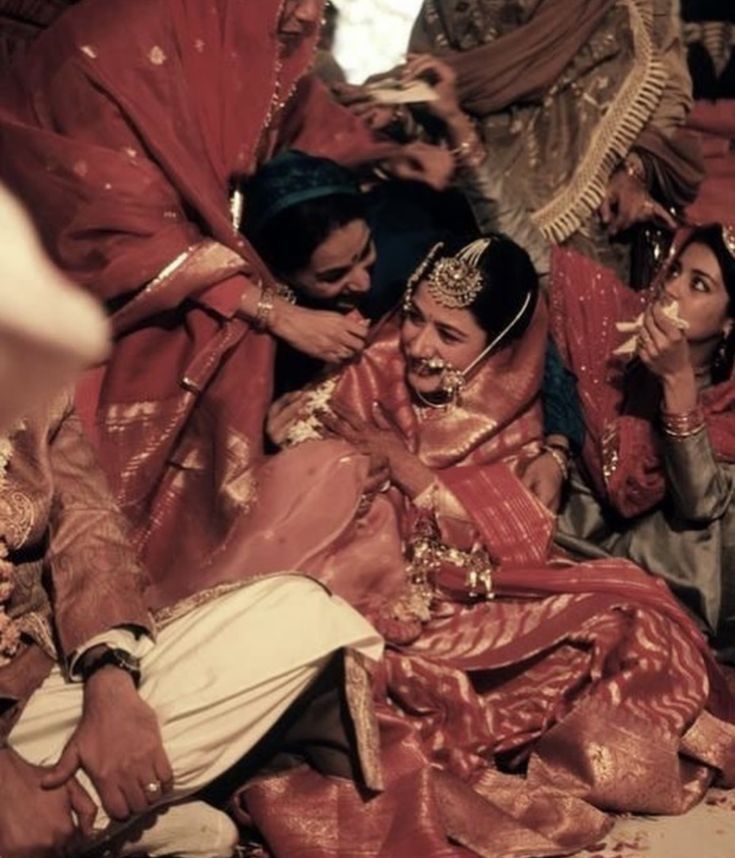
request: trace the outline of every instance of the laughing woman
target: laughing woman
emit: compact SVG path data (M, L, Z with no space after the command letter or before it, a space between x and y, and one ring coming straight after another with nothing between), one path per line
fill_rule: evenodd
M735 505L733 499L735 452L735 386L733 379L735 288L735 229L716 225L699 228L685 235L660 284L642 295L625 290L612 274L569 252L557 252L553 268L551 301L554 333L569 367L577 374L587 432L583 464L592 489L577 479L559 527L564 544L585 553L622 555L666 579L680 598L702 619L722 657L731 660L735 654L735 585L731 573L735 556ZM622 337L614 323L643 313L635 360L628 361L613 354ZM663 310L674 302L681 322L678 326Z
M403 854L460 855L451 841L483 857L567 854L596 842L609 825L606 810L680 814L696 802L735 749L735 730L725 722L727 699L719 695L719 674L698 630L662 584L621 559L575 565L552 553L554 519L518 478L541 444L542 424L538 392L546 340L545 307L537 299L537 279L527 255L507 238L493 237L472 242L436 245L409 283L403 315L387 320L359 362L318 388L272 412L271 434L291 447L273 459L259 479L260 504L232 539L230 568L219 569L223 581L241 575L245 555L252 575L294 565L310 573L374 620L390 644L376 687L385 791L368 800L347 783L317 781L308 774L276 775L248 788L240 798L269 841L285 854L305 854L310 831L334 831L334 849L314 840L315 855L339 855L339 843L358 832L365 854Z

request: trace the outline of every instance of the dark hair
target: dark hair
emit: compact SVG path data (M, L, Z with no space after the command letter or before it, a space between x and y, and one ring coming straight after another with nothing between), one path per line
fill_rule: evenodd
M339 193L298 203L282 211L269 220L250 240L257 252L278 278L287 279L308 265L314 252L329 236L333 231L353 221L366 218L366 206L363 196L359 194L343 194Z
M725 241L723 234L723 228L718 224L712 224L697 228L689 235L679 251L679 256L690 245L696 243L705 245L712 251L718 261L724 285L729 297L727 312L729 317L735 318L735 258ZM712 383L719 383L727 380L731 377L735 360L735 324L725 338L716 350L711 367Z
M502 346L522 337L528 328L537 304L539 288L538 276L527 252L507 236L500 234L492 234L490 243L480 258L479 263L483 278L483 287L473 302L468 308L491 342L513 323L498 345ZM466 236L462 238L454 237L446 241L436 259L455 256L460 250L475 240L478 236ZM424 275L430 274L433 264Z

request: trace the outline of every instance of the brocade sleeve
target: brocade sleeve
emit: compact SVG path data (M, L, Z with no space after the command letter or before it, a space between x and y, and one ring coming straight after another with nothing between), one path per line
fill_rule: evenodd
M667 494L677 514L686 521L700 525L708 524L722 517L732 502L734 490L732 476L716 461L707 430L703 430L685 438L674 438L663 435L662 450L668 490Z
M127 535L125 522L108 489L105 477L97 464L94 452L73 409L69 406L49 436L49 457L54 490L49 526L49 545L46 557L51 574L55 625L63 654L67 658L90 639L113 628L125 626L152 634L152 621L143 598L145 578Z

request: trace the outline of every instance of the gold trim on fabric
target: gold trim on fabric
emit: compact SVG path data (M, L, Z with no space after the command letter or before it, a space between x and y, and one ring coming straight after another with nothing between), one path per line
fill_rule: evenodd
M354 650L346 649L344 661L346 699L351 718L354 726L359 760L365 785L372 790L382 791L385 787L381 763L379 730L373 704L371 676L364 657Z
M645 5L641 0L623 0L629 13L634 49L633 68L599 123L587 153L570 180L556 196L532 214L532 219L549 241L560 243L570 237L600 206L605 196L610 175L628 152L660 102L668 77L665 65L656 57L650 30L652 24L647 25L643 12Z
M192 255L194 251L200 245L192 245L182 252L163 268L144 288L143 293L148 293L156 289L165 281L172 277Z
M158 630L162 629L199 607L237 590L268 579L284 577L307 578L317 584L328 594L332 596L332 591L316 578L296 572L277 572L253 576L243 581L229 582L217 585L195 593L168 606L161 608L154 612L153 619Z

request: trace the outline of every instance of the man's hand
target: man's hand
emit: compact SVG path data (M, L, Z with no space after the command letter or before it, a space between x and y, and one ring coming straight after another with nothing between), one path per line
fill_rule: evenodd
M45 858L73 852L81 845L82 837L91 838L97 807L74 777L70 777L60 786L54 789L42 789L42 781L48 770L28 764L10 748L0 749L0 854L5 858Z
M78 769L83 769L94 784L104 809L111 818L121 820L145 811L172 787L173 772L163 747L156 713L140 698L129 674L113 666L105 666L85 682L83 714L77 727L57 763L43 780L43 789L56 789L70 782Z

